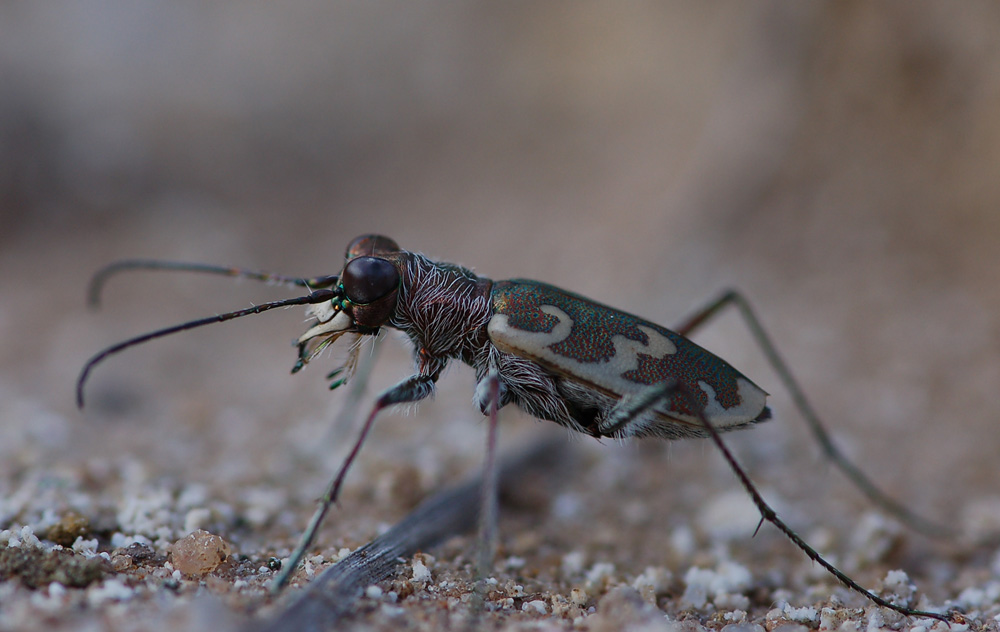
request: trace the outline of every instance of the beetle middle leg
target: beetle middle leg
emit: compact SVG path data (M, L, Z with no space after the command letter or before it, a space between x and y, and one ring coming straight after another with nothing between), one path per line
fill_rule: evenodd
M477 573L481 581L485 579L491 569L497 548L498 518L498 496L496 456L501 383L498 372L491 369L477 388L477 394L481 387L485 392L488 423L485 458L483 468L479 521L479 538L477 556Z
M892 514L896 519L922 534L938 538L952 537L956 534L953 529L918 515L885 493L838 448L785 361L746 298L736 290L727 290L703 307L674 329L678 333L686 337L712 319L728 306L735 307L755 340L791 397L794 405L806 423L825 456L860 490L877 506Z

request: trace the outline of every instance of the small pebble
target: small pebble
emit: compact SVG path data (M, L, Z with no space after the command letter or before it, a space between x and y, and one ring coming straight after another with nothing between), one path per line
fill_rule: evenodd
M231 547L224 539L219 536L211 534L203 530L197 530L171 545L170 549L172 566L177 570L189 576L200 577L215 570L231 553Z

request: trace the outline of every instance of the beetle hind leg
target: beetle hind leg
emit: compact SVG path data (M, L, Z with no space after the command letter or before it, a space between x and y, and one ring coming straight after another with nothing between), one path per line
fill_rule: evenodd
M597 428L598 436L623 437L650 434L645 421L652 408L684 389L676 380L668 380L650 386L632 396L622 398L605 416L600 422Z
M736 290L727 290L673 329L682 336L688 336L728 307L734 307L749 330L751 335L776 373L825 456L865 495L877 506L890 513L898 520L913 529L931 537L953 537L956 531L948 525L925 518L887 494L838 447L785 360L778 352L773 341L746 297ZM765 410L754 422L765 420L770 417L769 410Z

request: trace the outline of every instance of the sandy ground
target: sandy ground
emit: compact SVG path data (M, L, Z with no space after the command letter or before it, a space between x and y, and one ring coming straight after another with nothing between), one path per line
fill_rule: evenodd
M283 289L180 274L123 275L108 286L101 311L88 311L83 297L90 273L116 258L147 257L239 265L304 275L337 273L346 242L362 232L383 232L410 249L473 267L489 277L543 279L670 326L728 286L747 294L841 445L890 494L963 534L942 543L894 524L823 461L774 373L733 313L694 336L770 391L775 420L727 439L766 496L793 527L861 583L923 607L959 609L975 629L999 627L1000 553L973 540L999 531L1000 237L1000 11L994 3L864 3L413 4L256 3L222 8L170 4L54 3L0 6L0 550L0 630L231 630L279 611L264 589L306 523L313 503L353 439L358 414L339 415L349 394L328 392L323 378L336 353L290 378L303 312L290 310L174 336L111 358L93 373L83 413L73 403L73 380L88 357L110 343L155 328L288 295ZM602 444L583 437L565 439L570 464L542 482L523 483L522 496L503 510L493 590L474 625L487 629L675 630L930 629L930 622L895 617L849 592L767 525L755 538L756 515L715 449L706 442ZM456 365L433 401L381 418L297 585L401 519L423 497L474 474L482 463L484 422L471 404L472 372ZM467 535L403 562L397 575L370 588L342 627L421 630L468 628L474 538ZM170 547L197 527L222 538L231 556L208 574L182 573ZM412 370L409 348L392 335L383 340L362 403ZM539 440L547 426L505 409L501 439L505 451Z

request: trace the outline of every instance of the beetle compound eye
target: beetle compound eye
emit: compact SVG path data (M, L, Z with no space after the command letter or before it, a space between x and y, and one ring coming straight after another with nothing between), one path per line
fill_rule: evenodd
M346 296L353 303L361 305L369 304L386 296L398 287L400 282L400 277L395 265L384 259L362 255L351 260L344 269L342 276L342 282Z

